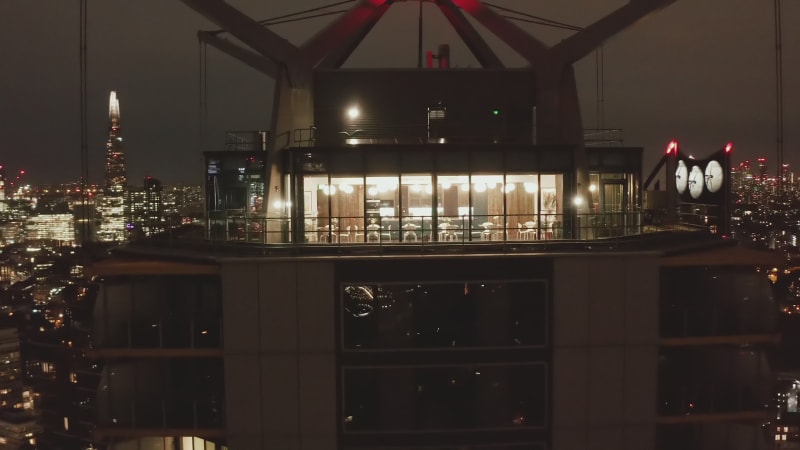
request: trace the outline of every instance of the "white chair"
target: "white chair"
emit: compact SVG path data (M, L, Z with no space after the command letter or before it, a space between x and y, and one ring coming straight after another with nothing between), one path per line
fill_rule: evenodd
M414 241L414 242L418 241L418 237L416 231L416 225L412 223L407 223L409 224L404 225L405 232L403 236L403 241Z
M362 242L364 236L363 232L359 232L358 224L353 226L354 236L354 241L357 242Z
M387 241L387 242L392 240L391 228L391 224L390 224L386 226L385 231L384 231L380 233L381 239L383 241Z
M349 224L346 228L346 232L344 233L339 233L338 236L338 241L341 242L343 238L347 240L347 242L350 242L351 232L351 227Z
M526 238L536 240L540 237L538 236L537 223L534 221L528 221L525 223L526 231Z
M366 226L367 231L366 240L368 242L376 241L374 242L380 242L380 225L373 222Z
M480 225L485 229L481 232L481 240L491 240L494 224L491 222L485 222Z

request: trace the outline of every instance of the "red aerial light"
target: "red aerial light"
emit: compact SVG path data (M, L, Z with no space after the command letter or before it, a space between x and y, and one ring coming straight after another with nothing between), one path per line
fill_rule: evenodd
M732 151L733 147L733 146L732 142L728 142L725 146L725 153L729 153Z
M25 170L20 170L19 173L23 175L25 174Z
M673 141L670 141L666 149L666 154L668 155L672 153L673 151L677 154L677 150L678 144L676 140L671 140Z

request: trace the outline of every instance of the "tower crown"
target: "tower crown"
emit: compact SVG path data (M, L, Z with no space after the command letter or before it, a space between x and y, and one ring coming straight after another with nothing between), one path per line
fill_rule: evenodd
M119 101L117 98L115 91L111 91L109 99L109 120L119 120L120 116L120 112Z

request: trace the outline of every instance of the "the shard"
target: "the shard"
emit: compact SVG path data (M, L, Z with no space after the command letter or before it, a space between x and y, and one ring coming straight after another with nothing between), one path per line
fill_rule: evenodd
M111 91L109 99L109 129L106 147L105 182L105 189L107 194L121 194L126 186L127 182L124 147L120 129L120 109L118 100L115 91Z

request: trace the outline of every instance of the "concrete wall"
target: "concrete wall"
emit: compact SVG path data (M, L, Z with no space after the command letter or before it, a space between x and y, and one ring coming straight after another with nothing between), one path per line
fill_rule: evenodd
M335 317L335 301L333 264L324 262L291 262L283 261L259 263L234 261L222 263L223 316L228 447L235 449L334 450L337 443L336 422Z
M659 276L657 259L653 257L620 255L600 257L586 256L562 257L555 260L554 283L552 412L553 450L646 450L655 448L655 425L657 396L658 320Z

